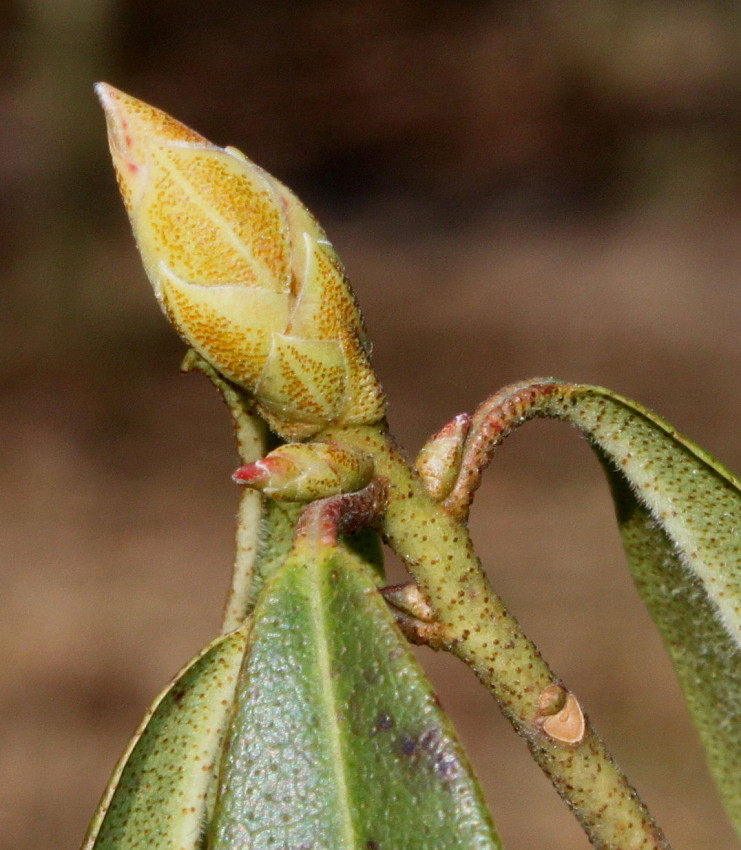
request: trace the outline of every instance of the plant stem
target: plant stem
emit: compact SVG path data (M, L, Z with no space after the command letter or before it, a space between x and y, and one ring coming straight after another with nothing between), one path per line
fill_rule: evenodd
M358 448L374 456L377 475L388 480L388 503L380 528L392 548L403 559L436 614L444 646L470 666L498 702L505 715L527 743L532 754L576 816L594 846L606 850L671 850L655 821L588 722L574 736L546 720L555 713L563 721L565 707L581 709L572 694L565 690L493 590L472 547L467 529L429 496L386 430L376 427L328 428L321 437ZM557 705L548 704L554 688L563 697Z
M260 537L265 506L263 497L258 491L242 488L237 512L235 558L220 631L225 634L241 625L254 603L254 590L256 569L260 550ZM190 349L181 366L182 371L199 371L206 375L220 393L232 416L237 453L242 464L250 463L265 455L267 448L267 428L264 422L252 412L253 404L243 392L226 380L194 351Z

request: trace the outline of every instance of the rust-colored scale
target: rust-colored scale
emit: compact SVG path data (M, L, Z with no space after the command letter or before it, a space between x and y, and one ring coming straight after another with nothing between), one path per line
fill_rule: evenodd
M126 116L123 125L124 130L128 131L128 136L133 142L140 136L143 129L151 138L157 138L163 141L169 140L186 143L211 145L211 143L200 134L166 113L112 87L106 86L107 91L118 107Z
M235 381L239 379L256 384L266 358L265 352L269 343L267 333L261 330L249 334L236 325L227 323L223 316L199 303L194 303L175 290L168 289L161 303L166 313L176 328L187 328L188 332L181 332L187 342L196 336L199 341L197 349L201 355L210 361L217 360L222 363L222 370L226 377Z
M225 237L239 245L239 251L232 249L244 261L264 267L264 283L278 282L280 292L287 292L289 269L284 217L271 189L261 177L245 171L242 163L229 154L221 152L169 149L167 153L183 179L189 182L197 193L198 204L225 229ZM226 278L225 282L242 282L240 277Z
M285 397L290 398L298 418L306 412L306 421L323 421L323 417L329 414L330 419L334 418L338 402L342 395L344 384L344 372L341 366L331 367L322 365L321 361L314 359L297 345L287 343L281 348L278 368L282 381L282 387ZM325 380L321 380L323 371Z
M342 333L340 338L344 353L347 372L347 399L342 420L344 423L361 425L376 422L382 419L385 413L386 400L383 391L372 370L365 347L357 336L352 336Z
M144 250L164 259L169 268L182 279L202 285L257 284L282 292L287 290L289 273L279 215L270 212L268 191L260 191L221 164L212 151L206 160L205 154L188 150L156 149L156 161L164 166L157 170L157 180L142 200L137 215L145 220L152 235L152 242ZM240 204L234 208L223 200L230 195L239 195ZM254 222L246 213L255 213ZM213 172L214 182L208 176Z
M315 332L318 338L337 338L342 331L353 332L358 335L365 334L360 312L341 265L334 255L330 255L326 251L315 248L314 257L315 273L322 282L321 297L318 302L314 317Z

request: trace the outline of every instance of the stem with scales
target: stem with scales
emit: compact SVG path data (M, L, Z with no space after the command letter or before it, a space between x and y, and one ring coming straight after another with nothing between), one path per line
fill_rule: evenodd
M562 685L493 590L474 551L466 526L431 498L384 426L329 427L320 438L356 448L373 456L377 475L387 480L387 505L378 526L390 546L403 560L435 613L442 646L465 662L497 700L503 712L528 745L534 757L574 813L594 846L606 850L669 850L670 845L634 789L584 716L575 697Z

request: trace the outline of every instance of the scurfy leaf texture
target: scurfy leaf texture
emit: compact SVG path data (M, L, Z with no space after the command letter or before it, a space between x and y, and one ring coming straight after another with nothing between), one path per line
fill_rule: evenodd
M155 701L116 768L90 827L82 850L200 850L204 832L213 812L217 787L218 766L237 680L247 642L249 627L247 623L238 630L211 643L174 681Z
M731 820L741 835L741 482L724 467L650 411L603 388L537 379L505 388L482 405L473 418L469 439L463 453L463 471L451 497L451 510L463 512L494 447L515 427L534 417L557 417L575 425L585 433L603 464L614 494L618 521L636 586L663 638Z
M341 548L303 548L294 552L266 586L255 612L250 652L240 680L221 773L221 785L209 846L216 850L248 847L258 850L281 847L333 850L404 848L408 850L493 850L500 847L479 791L454 731L377 590L375 574L359 559Z

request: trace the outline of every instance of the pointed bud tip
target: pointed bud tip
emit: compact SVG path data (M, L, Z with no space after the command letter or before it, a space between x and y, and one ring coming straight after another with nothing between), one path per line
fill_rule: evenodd
M277 475L293 472L293 465L279 457L267 456L240 467L232 475L232 480L236 483L261 489L266 485Z
M246 485L258 484L267 477L264 469L259 461L239 467L232 475L232 480L236 483Z
M151 142L214 146L203 137L166 113L104 82L98 82L93 86L105 114L111 151L114 157L121 156L131 164L143 164L146 146Z
M109 84L103 82L98 82L93 86L105 114L110 149L116 163L117 156L125 160L130 168L136 168L137 156L135 137L131 127L131 112L140 102L122 92Z
M101 81L102 82L96 82L93 86L95 93L99 100L104 110L106 109L109 101L118 90L106 83Z

